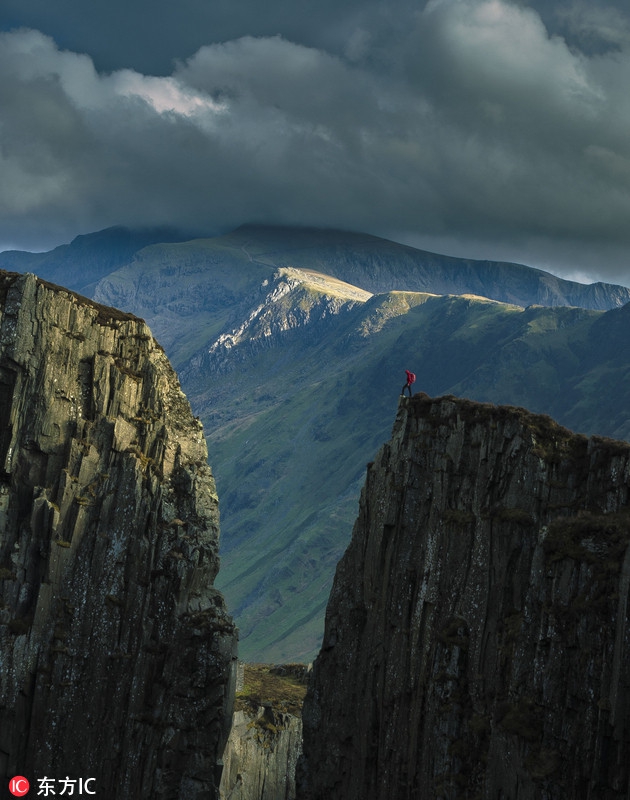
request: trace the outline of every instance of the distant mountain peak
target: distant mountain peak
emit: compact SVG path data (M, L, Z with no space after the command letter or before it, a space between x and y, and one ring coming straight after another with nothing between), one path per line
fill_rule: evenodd
M372 297L370 293L337 279L312 270L305 270L289 267L278 269L271 279L265 279L261 286L261 295L240 325L228 332L221 333L208 349L208 356L216 357L243 344L261 343L289 330L307 326L315 320L320 321L335 315L357 304L364 303Z
M601 282L585 284L559 277L541 269L517 263L447 256L419 249L384 238L364 233L317 227L246 224L212 241L240 249L253 261L275 267L292 266L303 268L309 267L338 278L372 293L379 293L395 290L425 291L441 294L471 294L518 305L573 306L602 310L618 307L630 301L630 288Z

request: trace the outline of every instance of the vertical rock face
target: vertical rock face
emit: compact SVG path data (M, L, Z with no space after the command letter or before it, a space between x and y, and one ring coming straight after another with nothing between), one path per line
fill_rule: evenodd
M295 775L297 761L301 753L302 735L302 722L300 717L288 713L276 711L270 706L262 707L254 714L241 710L235 712L232 727L224 755L224 768L221 784L221 800L296 800Z
M397 800L417 798L545 799L630 797L630 630L627 617L630 580L630 445L574 435L547 419L516 409L420 395L401 403L392 438L370 466L351 543L338 568L327 611L326 633L304 708L304 756L299 797L315 800Z
M301 708L311 667L303 664L268 665L262 664L246 664L239 675L233 723L224 754L224 767L220 788L220 800L296 800L296 767L302 751L302 729Z
M0 774L57 780L95 778L91 786L102 798L217 798L221 755L230 726L235 629L212 582L218 570L218 508L201 425L194 417L166 358L143 321L90 302L30 276L1 273L0 278L0 740Z

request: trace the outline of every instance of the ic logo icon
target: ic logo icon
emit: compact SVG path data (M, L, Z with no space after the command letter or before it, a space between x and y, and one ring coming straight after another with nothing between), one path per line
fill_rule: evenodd
M29 781L25 777L21 776L16 776L11 779L9 783L9 789L12 795L19 797L21 797L27 794L30 788Z

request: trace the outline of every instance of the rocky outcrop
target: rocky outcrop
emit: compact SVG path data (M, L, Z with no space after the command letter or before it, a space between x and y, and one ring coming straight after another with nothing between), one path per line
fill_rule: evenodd
M548 419L518 409L419 395L401 402L392 437L370 465L350 546L339 564L328 606L325 636L304 707L304 751L298 796L315 800L410 800L418 798L509 798L515 800L582 798L628 798L630 792L630 627L627 620L630 579L630 444L575 435Z
M233 724L224 754L224 767L220 788L220 800L296 800L296 766L302 750L302 731L301 708L311 667L303 664L266 665L262 664L240 664Z
M316 340L321 336L322 326L326 327L338 315L348 312L371 297L370 293L331 277L308 270L283 268L261 282L254 305L247 309L244 318L236 328L220 335L203 351L192 358L183 373L186 379L192 381L199 380L199 373L206 376L234 370L245 361L260 352L262 348L277 347L279 341L289 332L301 331L303 342ZM248 296L249 304L255 297Z
M221 800L295 800L296 793L295 784L296 764L301 753L302 737L302 717L274 709L272 705L260 706L254 713L243 710L235 711L232 728L224 754L224 768L221 785Z
M1 273L0 280L0 767L1 775L57 780L94 778L91 788L108 800L139 798L217 798L221 759L231 720L236 632L213 581L218 570L218 508L201 422L194 418L169 362L142 320L99 305L28 275Z

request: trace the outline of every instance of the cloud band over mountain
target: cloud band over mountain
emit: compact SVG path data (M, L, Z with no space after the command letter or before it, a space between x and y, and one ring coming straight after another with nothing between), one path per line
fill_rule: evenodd
M397 21L378 28L375 14L345 25L343 41L304 44L279 35L246 36L204 45L164 75L149 75L128 67L99 72L90 56L61 49L49 35L24 27L0 33L0 247L50 248L80 233L120 223L133 226L173 224L195 231L221 231L246 222L306 224L366 231L457 254L516 260L567 273L630 283L626 254L630 240L630 140L627 135L630 112L630 27L627 14L613 5L576 3L562 6L565 29L576 33L573 42L553 32L542 10L502 0L431 0L421 12L401 2Z

